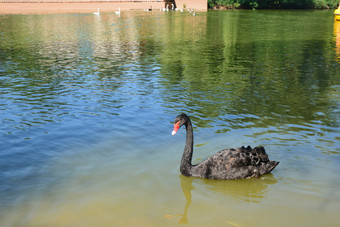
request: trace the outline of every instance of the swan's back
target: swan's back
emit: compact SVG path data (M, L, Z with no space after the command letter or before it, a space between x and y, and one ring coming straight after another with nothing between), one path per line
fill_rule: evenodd
M257 177L264 174L270 173L279 163L275 161L270 161L265 151L264 147L260 146L252 149L249 145L247 148L243 147L235 149L226 149L219 152L209 158L201 163L195 166L191 170L191 176L200 177L211 179L241 179L246 178Z

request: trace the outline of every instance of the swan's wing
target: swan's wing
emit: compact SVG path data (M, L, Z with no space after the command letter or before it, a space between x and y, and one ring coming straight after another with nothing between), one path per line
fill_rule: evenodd
M213 179L237 179L255 177L268 173L274 169L277 166L278 162L273 161L269 161L268 156L265 151L263 147L256 147L253 149L249 146L246 148L243 147L235 149L226 149L219 152L210 157L199 164L193 167L192 172L193 176L206 178Z

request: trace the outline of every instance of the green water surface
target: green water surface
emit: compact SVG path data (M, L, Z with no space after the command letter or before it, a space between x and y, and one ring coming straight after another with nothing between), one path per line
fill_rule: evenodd
M194 16L188 12L159 12L123 11L120 16L113 14L0 15L0 226L175 226L181 224L189 226L339 226L340 188L339 172L340 166L339 108L340 88L340 25L334 22L333 11L217 11L199 12ZM224 148L264 145L271 160L281 161L273 173L256 179L221 181L182 177L178 171L185 140L185 130L181 129L176 136L171 136L173 118L183 111L193 118L195 139L194 164Z

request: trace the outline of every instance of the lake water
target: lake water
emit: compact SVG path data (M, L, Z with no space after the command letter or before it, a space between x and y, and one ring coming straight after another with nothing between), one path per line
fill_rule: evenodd
M98 16L90 14L30 15L0 15L0 226L171 226L182 224L195 226L339 226L340 188L339 170L340 166L340 22L334 22L333 11L218 11L198 12L195 17L187 12L150 12L130 11L122 12L120 17L106 12ZM173 118L183 111L192 117L195 137L194 162L198 162L224 148L264 145L271 159L281 162L272 173L256 179L221 181L182 177L179 173L179 165L185 142L185 130L181 129L176 136L171 136Z

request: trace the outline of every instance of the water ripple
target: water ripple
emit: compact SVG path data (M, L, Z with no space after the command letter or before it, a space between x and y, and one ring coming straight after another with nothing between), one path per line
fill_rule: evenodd
M31 217L18 218L21 209L39 218L68 213L74 214L80 204L92 204L90 200L103 201L109 208L109 221L119 211L123 222L135 216L135 201L145 212L156 210L146 201L155 201L163 212L149 215L162 217L170 210L162 205L171 203L175 197L184 200L172 186L180 184L178 166L185 141L184 130L176 137L171 137L172 121L177 114L185 112L192 117L196 142L194 160L201 160L221 149L246 145L264 145L271 158L281 162L269 182L261 180L224 183L194 182L193 197L196 206L204 207L208 203L212 210L225 211L225 207L237 203L237 207L253 216L254 209L249 209L249 203L265 204L278 210L274 223L281 223L281 214L286 212L272 200L291 208L298 204L295 195L309 197L294 212L299 215L314 206L313 202L323 199L329 190L340 184L331 180L339 166L339 65L333 51L332 24L323 19L307 16L311 14L323 15L328 12L278 12L208 11L194 17L188 13L172 12L124 12L120 18L106 12L97 18L92 15L41 15L0 17L0 23L4 24L0 33L0 149L0 198L2 206L0 214L8 214L32 225L38 225ZM39 203L57 206L45 213L44 205L31 204ZM326 213L334 211L332 202ZM202 212L192 215L199 220ZM68 204L71 209L62 209L63 204ZM220 222L215 226L225 225L226 219ZM240 185L248 190L239 192ZM178 205L170 209L177 213ZM80 216L87 216L85 211L80 211ZM287 27L287 20L295 24ZM300 24L304 28L296 34ZM223 209L214 209L219 203ZM236 209L233 218L241 211ZM123 203L126 210L120 211ZM8 212L9 205L15 207ZM90 213L94 209L89 205Z

